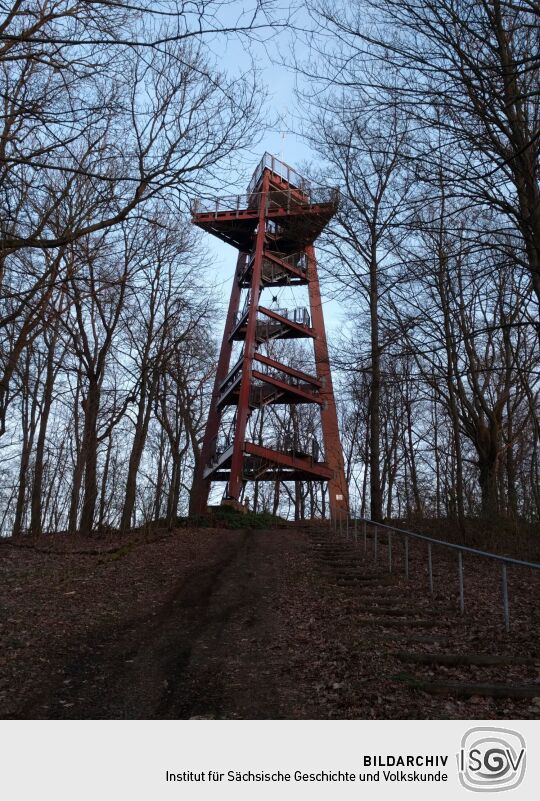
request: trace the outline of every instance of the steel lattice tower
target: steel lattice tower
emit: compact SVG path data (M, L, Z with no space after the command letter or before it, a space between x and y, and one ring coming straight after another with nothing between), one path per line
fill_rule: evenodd
M196 470L191 512L201 512L206 509L211 481L226 481L225 498L231 502L240 501L243 485L249 480L309 481L328 482L331 516L348 514L348 497L331 375L314 246L314 241L337 210L338 190L314 187L286 164L266 153L255 170L245 195L208 201L197 200L193 209L194 224L237 248L239 252L201 455ZM246 436L249 417L253 410L269 404L295 405L304 403L317 404L320 409L324 454L314 440L309 450L285 438L271 447L249 441ZM304 338L313 342L316 376L277 361L260 351L271 340ZM310 309L271 309L261 296L265 289L285 286L307 286ZM229 432L224 433L220 427L225 407L237 407ZM243 341L241 356L230 366L233 342Z

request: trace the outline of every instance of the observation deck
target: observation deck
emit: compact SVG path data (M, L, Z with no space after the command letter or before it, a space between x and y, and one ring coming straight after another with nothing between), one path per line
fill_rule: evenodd
M316 239L337 211L339 200L338 188L316 186L302 178L295 170L266 152L254 173L246 193L218 198L197 198L192 205L192 220L195 225L243 252L248 252L251 248L258 223L261 203L265 203L266 235L273 245L272 249L286 255L302 250ZM269 172L270 190L264 194L260 191L265 169Z

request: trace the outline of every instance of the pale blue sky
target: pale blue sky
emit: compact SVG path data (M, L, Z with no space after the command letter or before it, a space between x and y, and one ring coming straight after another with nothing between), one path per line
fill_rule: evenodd
M274 40L271 49L255 44L249 53L244 42L237 40L230 41L226 51L220 57L220 64L223 69L234 73L238 70L249 69L251 56L256 59L262 82L266 85L268 94L268 119L274 122L271 128L263 133L261 142L249 154L251 164L246 160L245 181L237 187L239 193L244 192L254 169L265 151L275 155L296 168L313 160L313 154L299 132L301 127L294 90L295 77L292 71L276 61L282 61L281 56L273 63L266 50L286 54L293 43L297 55L302 55L302 47L299 41L292 39L293 33L281 34ZM216 284L225 305L228 301L237 254L235 249L209 235L204 237L210 250ZM330 335L343 321L339 305L326 299L324 303L326 325ZM290 291L280 299L280 305L291 307L295 300ZM299 291L297 305L304 305L308 298Z

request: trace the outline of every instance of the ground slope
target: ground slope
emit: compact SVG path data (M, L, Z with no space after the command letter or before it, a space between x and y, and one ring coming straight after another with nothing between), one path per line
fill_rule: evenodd
M512 631L502 631L498 576L485 564L466 563L466 616L459 616L453 562L442 554L434 556L435 596L428 595L424 552L411 550L411 577L405 581L400 543L393 543L392 574L388 574L388 552L379 540L376 564L373 538L341 539L322 529L291 527L265 530L182 530L129 537L123 541L86 541L49 536L40 542L4 542L0 547L0 716L18 718L537 718L540 707L538 620L534 599L539 597L536 576L510 576Z

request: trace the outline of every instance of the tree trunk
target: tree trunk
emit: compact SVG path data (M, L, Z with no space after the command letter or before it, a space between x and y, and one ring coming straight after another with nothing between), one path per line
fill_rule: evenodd
M75 447L77 448L73 473L70 507L68 519L68 532L75 533L78 527L78 515L80 496L84 467L84 455L79 433L79 425L80 417L79 412L82 389L81 375L79 373L77 381L77 387L74 400L74 413L73 426Z
M27 478L32 445L31 431L25 430L24 435L24 440L22 445L19 471L17 500L12 533L13 536L18 536L22 533L23 521L25 515L27 492Z
M370 429L369 446L370 456L369 460L370 468L370 500L371 520L382 522L382 497L380 477L380 398L381 382L378 307L377 259L374 252L370 265L370 283L369 296L370 318L371 360L371 383L369 403L369 421Z
M105 515L107 507L107 493L110 463L112 452L112 430L109 434L107 443L105 460L101 482L100 497L98 520L98 530L103 530L105 519Z
M272 513L275 517L277 514L279 509L280 491L280 482L277 478L274 483L274 493Z
M411 402L409 396L408 388L407 386L406 395L406 407L407 429L407 437L409 456L411 479L412 488L415 506L415 513L418 515L422 515L422 504L419 491L416 464L412 431L412 417Z
M55 375L54 364L56 338L54 334L49 344L47 355L46 375L42 401L40 423L36 447L33 484L31 498L31 512L30 533L39 536L42 532L42 500L45 444L49 417L51 409Z
M178 507L180 491L181 465L181 461L177 454L173 458L173 464L167 504L167 526L171 529L175 526L178 511Z
M434 433L434 453L435 471L436 487L435 506L437 519L440 519L441 515L441 482L440 459L439 449L438 428L438 411L436 398L434 397L432 404L432 417Z
M479 463L479 480L481 492L482 514L485 518L490 519L496 518L498 514L497 472L497 465L496 460L487 459Z
M481 494L481 500L482 516L487 519L497 518L499 510L497 481L498 477L498 458L499 430L491 420L489 425L482 425L478 431L476 447L478 457L479 479Z
M30 355L28 352L25 365L22 407L22 418L23 438L19 471L17 502L12 533L14 537L21 534L26 513L28 477L28 473L36 426L37 393L40 389L36 386L30 400Z
M161 513L163 490L164 454L165 450L165 432L161 428L159 440L158 461L157 467L154 506L154 516L155 520L159 520L161 516ZM193 490L192 488L190 495L190 508L191 506L191 495Z
M134 437L129 460L124 503L123 508L121 522L121 531L124 532L128 530L130 526L136 499L137 483L137 476L146 441L150 419L152 406L152 398L146 398L147 394L143 386L139 403Z
M85 406L85 420L82 447L84 462L84 493L79 530L81 535L88 536L92 531L98 491L97 484L97 452L98 446L97 423L100 401L100 386L98 380L91 375L88 385L88 391Z

